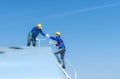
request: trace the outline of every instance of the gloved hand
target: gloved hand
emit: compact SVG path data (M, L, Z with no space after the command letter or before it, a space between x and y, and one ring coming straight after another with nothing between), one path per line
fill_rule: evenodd
M48 38L50 38L50 35L48 34L44 35Z
M37 37L36 40L39 40Z

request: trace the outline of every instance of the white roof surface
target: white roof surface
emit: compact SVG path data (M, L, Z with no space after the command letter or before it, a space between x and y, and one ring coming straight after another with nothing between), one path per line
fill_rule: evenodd
M22 47L20 48L11 47L7 48L0 48L0 79L65 79L65 76L56 64L54 55L50 47Z

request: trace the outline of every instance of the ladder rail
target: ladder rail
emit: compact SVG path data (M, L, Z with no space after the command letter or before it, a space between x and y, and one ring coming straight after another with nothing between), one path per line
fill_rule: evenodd
M66 61L73 70L74 72L74 79L79 79L77 78L78 74L77 76L77 71L67 58L65 58ZM50 40L49 40L51 48L52 48L52 46L54 47L53 51L56 51L57 49L55 45L52 45L52 43L54 41ZM63 71L65 70L61 67L63 70ZM71 77L69 78L71 79ZM58 64L59 66L59 63Z
M56 61L56 63L65 75L67 78L67 79L71 79L71 78L66 71L62 68L60 64Z
M67 58L65 59L67 63L68 63L75 73L74 72L75 78L75 79L79 79L76 77L78 76L77 73L78 73L74 66L70 63L70 62Z
M65 58L66 62L67 62L74 72L74 79L79 79L77 78L78 74L77 76L77 71L67 58ZM62 68L60 64L56 61L56 63L58 66L66 76L68 79L72 79L71 78L67 72ZM57 49L55 45L52 45L52 41L53 42L50 38L49 40L49 45L50 45L52 50L54 51L58 50ZM37 47L41 47L41 43L39 43L43 40L48 40L46 39L37 39L39 38L35 39L38 41L39 46ZM53 48L54 48L54 49L53 50Z

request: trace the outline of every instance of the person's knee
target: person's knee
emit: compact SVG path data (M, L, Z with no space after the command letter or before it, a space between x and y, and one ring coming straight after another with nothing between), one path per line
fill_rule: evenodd
M57 55L57 52L54 52L54 55Z
M36 42L33 42L33 46L36 46Z
M64 58L62 55L61 57L62 61Z
M27 46L30 46L31 42L29 40L27 43Z
M33 46L36 46L36 43L33 43Z
M29 42L27 45L28 46L30 46Z
M33 46L36 46L36 44L33 44Z

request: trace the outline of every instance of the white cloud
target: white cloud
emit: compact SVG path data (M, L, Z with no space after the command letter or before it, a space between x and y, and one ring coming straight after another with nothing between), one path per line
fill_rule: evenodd
M91 11L99 9L111 7L115 6L120 5L120 3L113 3L115 4L110 4L104 5L93 7L80 9L68 12L60 13L61 14L56 14L46 17L47 18L53 18L60 17L67 16L80 13L83 12Z

